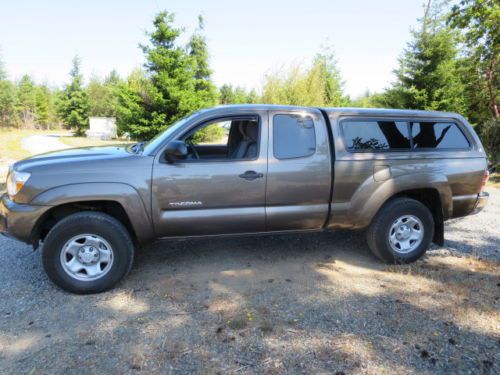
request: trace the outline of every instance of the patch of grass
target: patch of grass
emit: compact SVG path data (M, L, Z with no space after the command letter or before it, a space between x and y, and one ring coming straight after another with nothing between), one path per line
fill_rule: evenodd
M76 148L80 147L101 146L114 145L121 144L125 144L132 143L124 140L102 140L97 138L75 137L67 136L69 137L64 137L58 138L61 142L69 146Z
M228 320L227 324L231 329L236 330L240 330L246 328L247 324L247 318L244 316L236 316L229 320Z

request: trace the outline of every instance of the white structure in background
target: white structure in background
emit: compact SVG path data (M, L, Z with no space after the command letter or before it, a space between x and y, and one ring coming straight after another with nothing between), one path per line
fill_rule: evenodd
M110 139L116 138L117 136L116 119L113 117L89 117L89 124L90 126L86 133L87 137L97 138L105 140Z

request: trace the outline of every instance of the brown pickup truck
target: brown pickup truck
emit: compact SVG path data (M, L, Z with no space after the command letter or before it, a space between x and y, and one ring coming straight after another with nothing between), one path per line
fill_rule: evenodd
M11 166L7 182L7 193L2 196L0 204L0 231L37 247L42 243L43 265L50 279L64 289L78 293L92 293L109 289L125 276L132 266L135 248L156 240L196 237L352 229L366 229L369 248L384 262L413 262L423 255L433 241L441 245L444 240L444 220L478 212L487 202L488 194L483 191L488 177L486 156L480 141L470 125L462 116L452 113L378 109L314 108L262 105L240 105L218 107L200 111L176 123L150 141L121 147L99 147L75 149L43 154L20 161Z

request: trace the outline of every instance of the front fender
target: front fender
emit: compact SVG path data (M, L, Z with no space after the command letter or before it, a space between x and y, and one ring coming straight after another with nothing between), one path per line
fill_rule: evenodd
M113 201L119 203L124 209L133 227L139 243L146 243L154 238L154 233L152 229L152 222L145 205L138 193L132 186L122 183L79 183L59 186L48 190L36 196L31 203L32 205L55 206L86 201Z
M437 173L420 173L416 174L412 173L398 176L382 182L376 182L371 178L360 186L352 198L352 202L356 202L350 208L349 213L349 217L354 218L353 228L363 228L369 225L376 214L385 202L392 197L407 190L428 189L436 189L440 197L442 211L444 220L448 219L452 214L453 207L452 198L452 193L447 176Z

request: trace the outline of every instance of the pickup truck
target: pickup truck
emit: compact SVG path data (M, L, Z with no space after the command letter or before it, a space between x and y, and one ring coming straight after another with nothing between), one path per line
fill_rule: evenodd
M150 141L131 145L72 149L39 155L17 162L11 166L7 181L7 193L2 196L0 206L0 231L36 247L42 242L42 264L50 279L63 289L76 293L94 293L110 289L125 276L132 266L135 249L156 240L235 235L316 231L343 229L366 229L368 246L379 259L391 263L409 263L421 258L432 242L444 244L444 221L478 212L485 206L489 195L483 191L488 177L486 156L480 141L470 124L460 115L452 113L382 109L316 108L264 105L218 106L200 111L175 123Z

